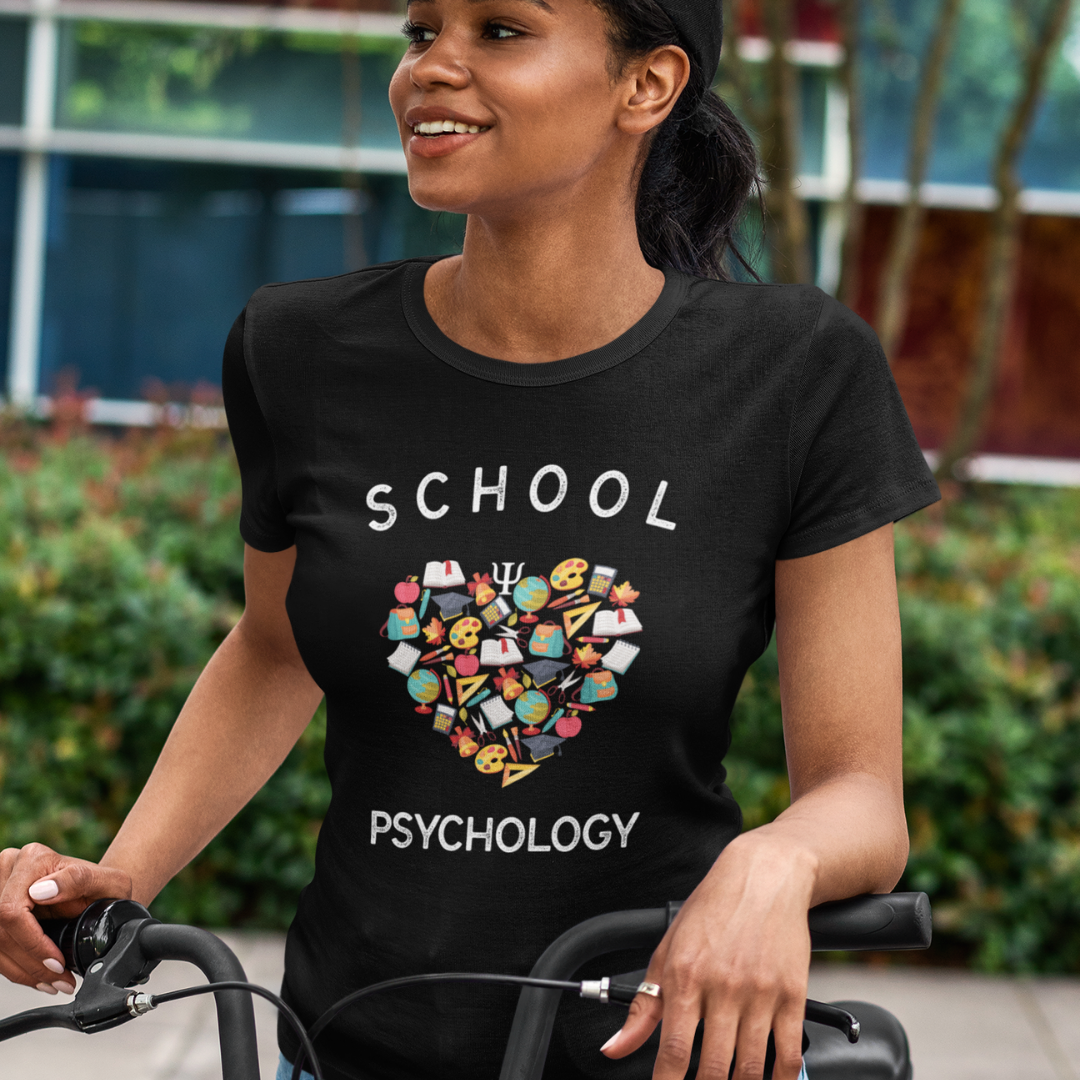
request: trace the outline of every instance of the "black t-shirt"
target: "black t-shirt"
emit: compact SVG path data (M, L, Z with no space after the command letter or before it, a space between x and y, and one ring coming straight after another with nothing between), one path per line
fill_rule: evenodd
M774 561L819 553L911 513L939 497L876 339L862 320L815 288L721 283L670 272L655 307L619 339L588 355L523 366L474 354L442 335L425 308L425 258L258 290L230 334L224 361L225 401L243 480L242 536L256 550L298 549L287 608L302 657L328 700L326 762L334 795L318 841L315 878L303 893L287 944L285 995L306 1023L351 989L400 975L459 970L526 973L546 945L575 922L609 910L655 906L687 897L740 827L740 811L724 780L730 713L745 672L766 646L774 623ZM500 988L453 987L388 994L356 1005L319 1042L329 1078L477 1080L497 1075L516 999ZM566 1001L554 1038L549 1076L645 1077L652 1069L642 1054L616 1066L598 1053L622 1017L597 1005ZM282 1048L292 1058L298 1045L284 1029Z

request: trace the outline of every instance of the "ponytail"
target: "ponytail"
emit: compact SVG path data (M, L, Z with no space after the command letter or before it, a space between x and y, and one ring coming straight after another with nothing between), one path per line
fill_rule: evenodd
M757 152L750 135L732 111L711 89L712 74L693 62L689 82L671 115L655 132L642 171L637 195L636 216L639 241L646 260L653 266L678 270L701 277L729 280L729 255L753 276L757 276L738 248L735 236L748 199L755 191L760 196ZM681 45L679 35L669 17L654 0L592 0L608 18L614 70L619 75L628 63L666 45Z

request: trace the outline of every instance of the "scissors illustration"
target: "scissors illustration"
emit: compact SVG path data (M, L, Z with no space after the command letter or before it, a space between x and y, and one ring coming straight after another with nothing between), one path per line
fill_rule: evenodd
M583 676L577 675L572 672L557 686L558 694L558 705L566 705L570 694L570 688L579 682L583 681Z
M497 631L498 637L508 640L514 640L519 647L523 648L527 645L528 639L528 632L523 630L505 626L500 626Z

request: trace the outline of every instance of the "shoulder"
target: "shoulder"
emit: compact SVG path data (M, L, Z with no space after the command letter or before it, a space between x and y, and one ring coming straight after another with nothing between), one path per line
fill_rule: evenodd
M353 325L366 310L376 320L393 308L400 309L401 282L412 267L430 265L436 257L388 262L341 275L264 285L251 296L246 309L246 327L249 344L254 340L280 339L282 335L295 342L297 336L319 330L333 332L333 323L346 316Z
M728 320L743 318L746 326L759 332L767 330L777 334L795 331L808 335L813 334L819 314L826 303L837 303L816 286L737 282L689 277L688 304L689 309L719 315Z

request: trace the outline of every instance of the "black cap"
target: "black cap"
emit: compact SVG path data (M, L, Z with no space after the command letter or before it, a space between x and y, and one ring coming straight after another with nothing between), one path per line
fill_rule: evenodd
M707 84L711 84L719 64L723 38L723 17L721 0L658 0L659 6L668 14L679 33L682 44L692 60L704 70Z

